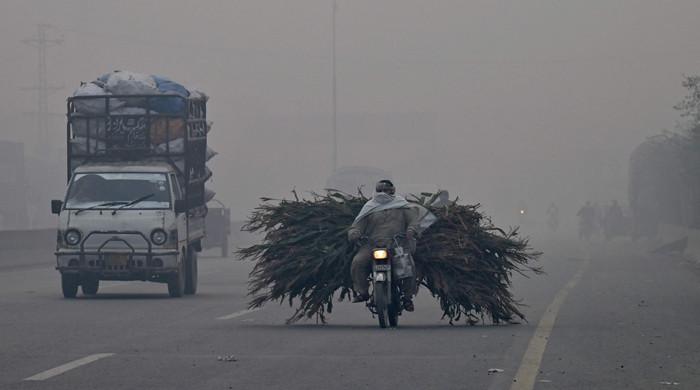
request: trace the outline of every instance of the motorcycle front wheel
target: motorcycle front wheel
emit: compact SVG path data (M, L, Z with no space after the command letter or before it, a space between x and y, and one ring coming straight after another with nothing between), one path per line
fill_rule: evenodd
M392 302L388 309L388 319L390 327L397 327L398 325L399 318L401 307L400 290L395 287L392 296Z
M390 315L389 310L390 303L388 291L388 286L384 283L375 283L374 288L374 303L378 318L379 324L381 328L386 328L389 324Z

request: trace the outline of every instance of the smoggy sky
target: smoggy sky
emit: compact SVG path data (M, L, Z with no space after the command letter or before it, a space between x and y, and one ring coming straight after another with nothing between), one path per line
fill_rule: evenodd
M626 167L631 150L647 136L674 127L679 115L671 107L683 97L682 75L700 73L700 1L489 1L337 0L337 62L339 165L371 165L391 172L399 189L413 192L446 188L470 202L479 202L504 222L516 206L523 203L542 214L551 200L570 210L586 199L606 202L613 198L626 199ZM51 36L64 41L47 52L49 82L64 87L50 94L49 110L63 115L66 98L80 83L114 69L161 74L206 91L211 97L209 114L215 125L209 142L220 154L213 162L215 177L212 186L238 219L246 215L260 196L283 196L290 190L321 190L331 170L331 0L163 1L57 1L2 0L0 16L0 139L25 141L30 154L37 139L35 120L26 113L35 110L36 96L29 89L37 80L37 50L21 42L36 35L37 23L52 24ZM48 159L62 167L65 150L65 120L59 115L52 117L50 138L57 149ZM62 187L51 196L61 197Z

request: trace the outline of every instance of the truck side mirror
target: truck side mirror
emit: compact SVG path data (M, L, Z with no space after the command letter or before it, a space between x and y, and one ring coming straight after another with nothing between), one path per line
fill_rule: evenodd
M184 200L175 200L174 210L176 214L179 214L184 212L187 210L186 205L186 201Z
M59 200L51 200L51 208L52 214L60 214L61 210L63 206L63 201Z

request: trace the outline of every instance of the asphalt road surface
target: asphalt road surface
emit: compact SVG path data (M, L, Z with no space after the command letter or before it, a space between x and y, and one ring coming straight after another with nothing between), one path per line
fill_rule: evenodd
M171 300L165 285L136 282L103 282L97 297L66 300L60 294L59 275L51 266L50 250L27 256L45 256L47 261L37 265L0 267L0 389L500 389L700 389L700 273L696 264L675 257L649 257L626 241L585 247L580 245L542 244L547 253L540 262L548 274L527 279L517 276L513 291L526 305L527 323L512 325L451 326L441 318L437 303L423 290L416 301L416 312L403 315L398 329L381 330L362 304L338 303L326 326L311 321L285 326L290 310L287 305L269 305L258 311L246 311L246 278L251 265L230 259L200 257L200 284L197 296Z

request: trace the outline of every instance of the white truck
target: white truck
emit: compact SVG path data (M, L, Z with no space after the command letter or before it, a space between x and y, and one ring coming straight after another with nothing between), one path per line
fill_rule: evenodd
M171 95L104 95L100 96L76 96L68 99L67 129L67 156L68 188L64 199L51 201L52 212L59 217L56 253L57 269L61 275L62 292L65 298L76 298L79 286L85 295L96 295L101 280L131 281L136 280L166 283L171 297L180 297L185 294L195 294L197 289L197 252L201 251L201 242L205 235L206 197L204 184L212 174L206 166L208 123L206 117L206 96L186 97ZM177 99L179 110L165 113L156 111L152 108L170 104L160 99ZM123 109L123 102L136 102L144 109ZM80 111L81 104L89 103L94 107L105 107L98 110Z

